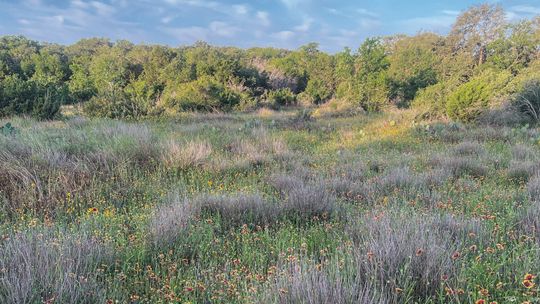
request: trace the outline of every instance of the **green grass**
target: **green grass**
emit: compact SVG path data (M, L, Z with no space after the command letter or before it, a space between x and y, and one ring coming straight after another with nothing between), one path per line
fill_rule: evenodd
M316 304L332 297L337 303L352 303L366 289L382 302L411 303L469 303L480 299L501 303L540 302L537 285L527 289L523 284L525 274L540 274L540 227L528 226L523 214L537 198L527 195L527 180L517 181L507 174L511 164L528 161L514 158L512 150L518 143L539 154L538 129L510 129L505 127L457 126L447 123L413 124L413 112L399 111L384 114L338 118L322 118L298 124L290 113L275 113L263 116L252 114L183 117L177 120L151 121L133 123L75 118L52 122L37 122L23 117L10 120L17 131L9 136L0 135L0 234L3 238L0 248L6 248L19 232L53 230L47 236L62 245L62 234L87 234L109 253L86 279L78 281L81 287L91 281L94 299L124 303L202 303L307 302L310 296ZM183 201L194 204L204 195L234 196L258 194L267 205L279 216L256 224L243 206L236 206L234 222L227 218L228 213L212 212L196 206L186 223L171 229L175 241L165 246L152 245L149 226L161 206ZM333 207L320 214L307 213L308 208L294 209L287 207L299 186L315 192L313 185L322 185L319 190L331 200ZM26 292L37 303L44 301L65 302L52 282L34 282ZM385 228L363 227L363 242L355 240L356 227L369 219L389 216L404 229L387 230L388 236L376 236ZM458 228L446 226L436 218L447 215L453 216L458 226L472 220L479 227L474 236L461 235L450 245L444 245ZM20 300L24 292L0 282L0 301ZM451 252L431 252L429 242L418 248L401 242L411 236L434 241L433 248L451 248ZM465 160L486 170L469 176L470 170L453 171L457 161L437 161L433 159ZM366 244L367 240L375 250L396 250L404 253L404 259L398 261L395 254L372 256ZM270 179L277 174L289 176L292 188L278 189ZM0 258L0 278L25 265L12 265L7 258ZM192 142L206 141L212 148L206 154L185 148ZM427 229L417 232L411 223L422 219L438 231L437 237ZM425 262L444 261L445 267L417 262L419 248L426 251ZM423 268L436 272L450 269L443 278L424 277ZM436 184L427 179L430 173L438 173ZM178 150L172 151L166 143L176 141ZM73 302L87 302L91 297L79 296ZM181 163L165 161L173 153ZM299 280L290 285L282 283L288 279ZM333 185L339 185L344 192L337 192ZM356 296L338 298L347 292ZM392 262L397 266L384 268Z

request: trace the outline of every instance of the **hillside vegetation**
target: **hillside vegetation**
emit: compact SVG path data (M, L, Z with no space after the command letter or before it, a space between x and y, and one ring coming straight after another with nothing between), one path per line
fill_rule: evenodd
M517 110L506 106L517 93L528 90L538 91L540 64L540 17L511 23L505 22L505 14L501 7L487 4L472 7L458 17L449 34L445 36L425 32L412 36L399 35L366 39L355 52L348 48L334 55L321 52L315 42L293 51L270 48L241 49L230 47L214 47L202 42L179 48L154 45L135 45L127 41L112 42L104 38L85 39L69 46L35 42L22 37L0 36L0 116L27 114L43 120L56 117L61 104L84 104L85 113L90 116L116 118L140 118L154 116L172 116L183 112L202 111L206 112L249 111L262 107L277 108L291 105L331 107L347 111L379 111L390 106L420 108L425 117L447 117L461 121L472 121L488 109L504 107L504 112ZM522 108L528 118L537 119L539 106L536 98L533 113Z

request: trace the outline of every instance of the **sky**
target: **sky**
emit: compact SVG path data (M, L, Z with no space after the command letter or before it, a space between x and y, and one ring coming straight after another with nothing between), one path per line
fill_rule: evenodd
M402 0L236 0L0 0L0 35L23 35L36 40L66 44L71 44L82 38L105 37L113 40L124 39L137 43L154 44L164 44L172 46L187 45L202 39L214 45L235 46L244 48L266 46L293 49L310 42L318 42L322 51L337 52L347 46L356 49L365 38L393 34L414 34L420 31L431 31L445 35L459 13L471 6L486 1L466 0L438 1ZM506 11L506 17L510 22L540 14L540 0L488 0L489 3L499 3Z

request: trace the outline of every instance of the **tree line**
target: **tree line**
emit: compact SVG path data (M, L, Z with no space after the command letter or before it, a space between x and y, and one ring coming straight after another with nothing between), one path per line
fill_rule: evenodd
M356 51L346 48L335 55L320 51L316 43L307 44L294 51L272 48L241 49L232 47L216 47L203 42L176 48L157 45L138 45L122 40L114 42L103 38L84 39L68 46L34 41L21 36L0 36L0 117L23 114L43 119L55 118L62 104L84 104L84 110L89 116L120 118L140 118L149 116L170 115L187 111L245 111L263 107L277 108L292 105L318 106L330 102L349 104L367 111L379 111L387 106L416 107L426 116L435 117L445 116L462 121L473 121L483 110L535 85L540 86L540 16L511 23L505 21L505 14L501 6L485 4L469 8L458 16L449 33L443 36L425 31L414 36L398 35L366 39Z

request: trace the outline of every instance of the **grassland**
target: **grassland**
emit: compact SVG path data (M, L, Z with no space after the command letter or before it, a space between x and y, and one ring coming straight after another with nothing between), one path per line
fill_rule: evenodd
M311 117L303 113L262 111L256 114L216 115L191 115L174 120L129 122L71 117L61 121L39 122L23 118L12 118L13 131L0 136L0 303L429 303L539 303L537 275L540 271L540 129L483 125L467 126L449 122L416 123L412 112L404 111L349 117Z

